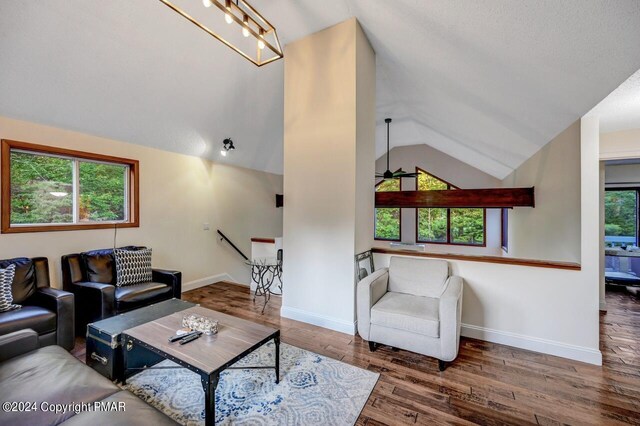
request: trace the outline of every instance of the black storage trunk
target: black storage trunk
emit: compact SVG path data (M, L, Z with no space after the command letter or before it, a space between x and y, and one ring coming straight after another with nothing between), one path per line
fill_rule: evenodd
M90 366L104 376L112 380L122 381L123 369L122 339L120 335L123 331L168 315L196 306L196 304L178 299L173 299L165 301L99 321L87 325L86 353L86 364ZM128 369L134 369L153 365L163 360L163 358L137 345L128 354ZM130 370L129 375L137 373Z

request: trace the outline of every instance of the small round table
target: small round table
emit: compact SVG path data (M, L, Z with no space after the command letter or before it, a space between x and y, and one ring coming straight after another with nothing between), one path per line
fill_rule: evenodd
M253 281L256 282L256 289L254 293L254 303L257 295L264 297L264 302L262 312L263 314L272 294L282 294L282 283L281 279L282 261L275 257L260 257L249 260L246 262L251 268L251 273ZM272 291L272 287L277 278L277 286L279 293Z

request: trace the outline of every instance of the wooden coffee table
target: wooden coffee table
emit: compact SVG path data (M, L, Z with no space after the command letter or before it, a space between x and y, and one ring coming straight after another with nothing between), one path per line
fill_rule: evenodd
M273 339L276 347L275 366L263 366L237 367L237 369L254 369L271 368L275 369L275 381L279 384L279 355L280 331L255 323L201 307L193 307L123 331L124 353L124 370L127 371L127 353L137 345L141 346L200 375L205 394L205 425L215 424L215 392L221 372L264 344ZM209 317L219 321L219 332L213 336L202 335L199 339L183 345L168 342L169 337L175 335L176 330L180 329L183 315L192 313Z

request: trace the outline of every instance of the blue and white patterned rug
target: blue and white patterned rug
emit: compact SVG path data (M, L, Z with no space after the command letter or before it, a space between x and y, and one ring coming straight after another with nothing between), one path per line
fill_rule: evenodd
M378 379L378 374L283 343L280 346L281 381L275 385L275 373L273 369L227 370L222 373L216 392L216 424L287 425L354 425ZM189 370L181 369L152 369L146 370L128 379L125 388L183 425L204 425L204 395L199 376ZM274 343L269 342L234 365L234 367L274 365ZM173 362L164 360L158 366L176 366Z

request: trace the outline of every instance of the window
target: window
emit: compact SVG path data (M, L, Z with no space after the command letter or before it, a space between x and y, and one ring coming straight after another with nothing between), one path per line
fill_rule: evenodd
M485 246L485 209L479 208L417 208L416 213L416 242L466 245ZM418 175L416 179L416 188L420 191L458 189L457 187L428 173L422 169L416 168Z
M508 253L508 215L509 209L503 208L501 211L501 246L504 251Z
M376 240L401 241L401 208L379 208L375 210L375 232L374 237ZM401 179L390 179L388 180L384 180L376 184L375 191L401 191Z
M631 189L607 189L605 193L605 241L608 246L619 246L638 245L638 192L640 189L633 188Z
M13 141L2 140L2 233L109 228L117 224L121 227L138 227L138 161Z

